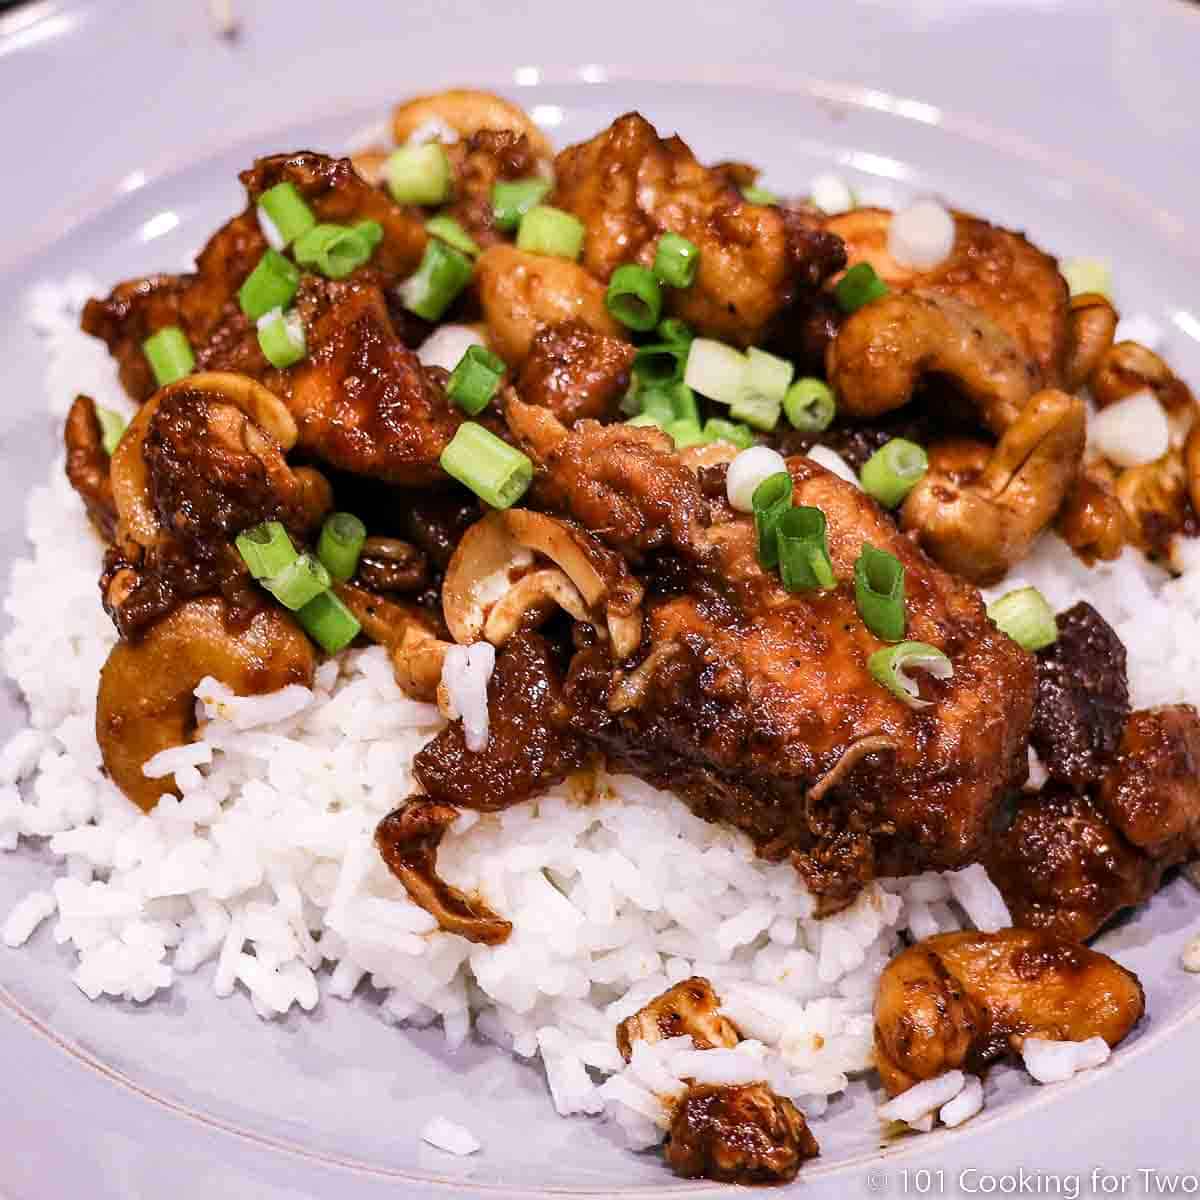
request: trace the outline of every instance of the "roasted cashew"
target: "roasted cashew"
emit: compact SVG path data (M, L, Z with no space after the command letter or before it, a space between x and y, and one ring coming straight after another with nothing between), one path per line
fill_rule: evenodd
M891 960L880 977L875 1007L875 1063L888 1094L896 1096L919 1082L954 1069L981 1070L990 1061L1022 1046L1025 1036L1077 1042L1099 1035L1114 1047L1136 1026L1144 1011L1144 994L1136 977L1107 956L1046 932L1013 928L994 933L968 932L941 934L918 943Z
M1102 357L1088 379L1089 389L1098 407L1104 408L1140 391L1147 390L1154 392L1168 415L1173 418L1190 418L1195 409L1195 403L1189 389L1158 355L1136 342L1124 341L1111 346Z
M1049 388L1036 394L982 464L985 449L980 443L952 443L943 450L933 447L929 472L910 493L901 510L902 527L916 531L925 550L945 567L981 585L997 582L1024 555L1036 536L1053 520L1078 474L1085 444L1086 410L1082 399Z
M1073 297L1070 304L1071 343L1064 371L1064 387L1074 393L1084 385L1112 346L1118 319L1118 315L1108 298L1099 293L1085 293Z
M1084 562L1090 564L1097 560L1112 561L1118 557L1126 545L1135 540L1135 530L1123 504L1115 492L1116 470L1102 458L1086 463L1067 496L1056 523L1058 533Z
M482 130L506 130L526 135L537 157L545 159L553 158L553 149L545 135L520 107L492 93L468 89L450 89L437 93L416 97L397 106L393 112L392 125L395 142L402 145L423 126L443 124L465 139Z
M530 253L506 244L496 244L485 250L476 263L476 283L491 346L511 367L521 365L528 353L534 337L540 327L578 320L596 332L616 338L625 338L625 330L612 319L605 305L605 287L581 265L567 259Z
M827 373L842 412L855 419L871 419L906 405L923 376L933 374L950 377L978 410L982 423L999 436L1016 421L1038 381L1037 368L1026 359L1013 339L981 311L952 298L930 291L895 292L859 309L847 319L826 353Z
M1194 474L1185 468L1185 451L1171 449L1161 459L1121 471L1114 485L1114 493L1126 513L1133 530L1132 540L1145 552L1159 556L1168 553L1171 536L1182 529L1188 517L1188 502ZM1189 434L1189 444L1195 444Z
M117 516L110 475L110 458L106 451L94 401L88 396L78 395L72 404L64 426L64 442L66 453L66 474L71 485L82 499L90 519L97 530L106 541L113 540Z
M633 1043L639 1040L653 1045L665 1039L686 1035L691 1036L695 1049L729 1048L737 1045L741 1038L736 1026L720 1012L720 1000L708 978L693 976L676 984L650 1001L635 1013L618 1024L616 1034L617 1047L625 1062L631 1061Z
M231 628L226 622L227 604L218 596L209 596L188 601L151 626L138 641L121 641L113 648L101 672L97 699L96 732L105 768L115 784L144 811L153 808L161 794L174 790L160 780L146 778L141 767L157 753L187 743L195 724L195 688L206 675L215 678L241 696L272 692L290 684L311 685L315 666L314 647L289 614L274 606L258 610L243 628Z

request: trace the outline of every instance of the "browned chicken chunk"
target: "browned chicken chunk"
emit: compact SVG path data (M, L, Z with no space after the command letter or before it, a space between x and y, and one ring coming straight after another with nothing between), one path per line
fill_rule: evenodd
M745 1184L762 1183L786 1183L795 1178L802 1163L818 1155L819 1148L802 1114L789 1099L777 1095L764 1083L735 1086L692 1084L676 1108L667 1137L666 1159L679 1176Z
M616 1036L618 1049L627 1063L632 1058L632 1044L639 1040L652 1044L662 1040L685 1035L691 1036L696 1050L735 1046L741 1038L736 1027L720 1013L720 1002L709 980L695 976L680 982L657 997L618 1025Z
M544 327L536 334L516 382L517 392L526 403L547 408L567 427L584 418L606 421L617 417L618 406L628 387L635 349L630 343L597 332L577 321Z
M537 174L538 160L528 136L515 130L481 129L470 136L446 147L454 176L453 199L446 213L461 224L478 245L486 247L507 239L496 227L493 212L492 189L497 182L528 178Z
M994 933L965 932L936 935L913 946L893 959L880 976L875 1009L875 1063L888 1094L894 1097L919 1082L957 1068L979 1072L992 1061L1019 1047L1026 1036L1076 1042L1100 1035L1114 1048L1135 1026L1145 1011L1144 994L1136 976L1107 956L1050 933L1013 928Z

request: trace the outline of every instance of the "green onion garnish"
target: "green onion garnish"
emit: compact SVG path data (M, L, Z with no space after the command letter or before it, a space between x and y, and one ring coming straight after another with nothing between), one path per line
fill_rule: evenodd
M298 264L312 268L329 279L342 279L370 260L374 248L370 234L357 228L334 224L318 224L298 239L292 249Z
M928 458L922 447L906 439L896 438L887 442L867 460L860 472L860 481L864 490L885 508L893 508L900 504L928 470Z
M614 319L634 330L644 332L654 328L658 324L663 302L661 288L652 271L637 264L626 264L619 267L613 272L605 296L606 307Z
M333 591L325 591L314 597L297 614L297 619L308 634L328 653L336 653L349 645L361 630L361 624Z
M665 426L665 431L674 439L676 450L681 450L693 445L705 443L706 439L703 431L698 421L686 418L673 420Z
M383 226L376 220L364 220L355 223L352 228L366 243L369 251L372 255L374 251L383 240Z
M746 364L741 391L731 406L731 416L764 431L770 431L777 426L784 399L794 371L794 366L786 360L755 348L750 348L745 355Z
M864 623L871 632L884 641L897 642L903 638L906 626L904 577L905 573L902 563L891 554L864 543L854 568L856 605Z
M704 425L705 441L726 441L741 449L745 449L754 444L754 433L748 426L719 418L709 418Z
M837 586L828 549L826 517L822 510L811 506L794 506L780 514L775 525L781 581L786 590L792 592L829 589Z
M774 430L777 426L782 409L780 402L761 395L747 392L738 397L730 407L730 416L736 420L740 420L760 430L767 432Z
M731 346L711 339L697 337L691 343L685 367L684 380L687 385L703 395L719 403L732 405L742 392L747 368L747 358Z
M95 405L95 412L101 431L103 447L107 455L111 457L127 426L127 421L121 414L99 405Z
M476 415L486 407L500 386L506 367L502 359L481 345L476 344L468 348L451 373L447 385L447 397L470 415Z
M186 335L179 326L169 326L160 330L143 342L142 347L156 381L161 388L191 373L195 366L195 359Z
M286 314L277 309L265 315L258 321L257 336L260 348L271 365L279 369L285 369L302 360L307 354L305 330L298 312L293 311Z
M635 355L633 367L633 374L642 385L674 382L682 379L689 346L676 343L658 342L639 347Z
M362 521L353 514L345 512L334 512L323 524L318 542L317 553L319 559L333 580L344 582L354 575L366 536L366 528Z
M779 199L777 194L766 188L755 185L741 188L741 193L744 199L752 204L765 205L778 205Z
M1067 283L1071 297L1086 293L1098 293L1110 299L1112 298L1112 277L1110 268L1105 261L1083 258L1065 260L1060 266L1061 274Z
M238 535L235 544L251 575L257 580L265 580L278 574L299 557L283 525L276 520L254 526Z
M429 219L425 225L426 232L431 236L439 238L455 249L473 258L480 254L481 249L457 220L445 215L437 215Z
M766 569L774 568L779 562L779 545L776 535L776 529L779 519L792 508L792 481L789 472L781 471L767 477L755 488L751 500L757 538L757 550L759 563Z
M497 228L504 231L511 231L517 228L526 213L541 202L553 187L550 181L538 178L497 182L492 189L493 220Z
M640 415L647 416L655 423L663 426L677 419L676 404L669 386L656 386L639 390L641 409Z
M987 615L1002 631L1028 651L1034 652L1053 644L1058 636L1055 614L1038 589L1028 586L1007 593L987 607Z
M903 642L898 645L882 649L872 654L868 660L868 669L873 678L909 707L919 709L929 708L932 702L921 699L918 684L906 673L912 669L922 669L941 681L950 678L954 674L951 660L938 648L922 642Z
M471 259L438 239L429 239L421 263L416 272L400 285L400 295L404 308L429 321L437 321L470 281L473 269Z
M701 419L698 405L694 392L681 381L669 386L668 393L671 399L676 419L692 421L699 425Z
M694 281L698 270L700 251L694 243L676 233L668 232L662 236L656 249L653 272L659 281L672 288L683 289L690 287Z
M316 225L317 219L293 183L284 181L269 189L260 196L258 202L261 217L264 213L278 234L284 248Z
M677 318L666 318L660 322L656 332L661 340L666 343L690 346L695 336L691 328L683 321Z
M384 165L384 172L390 194L398 203L431 206L440 205L448 199L451 191L451 165L444 149L437 141L418 145L400 147L389 156Z
M811 377L804 377L792 384L784 397L783 408L790 424L796 429L805 433L818 433L824 431L831 424L836 412L836 403L833 391L824 381Z
M494 508L507 509L526 492L532 480L533 468L531 460L520 451L510 446L481 425L471 422L463 422L442 454L439 461L443 469Z
M267 249L238 291L238 298L242 312L251 320L256 321L271 310L286 308L291 302L299 286L300 272L294 264L275 250Z
M648 412L642 412L625 421L624 424L634 427L649 427L662 428L664 423Z
M886 284L879 278L874 269L869 263L863 262L848 269L835 288L835 299L843 312L849 314L869 303L885 296L889 290Z
M310 553L306 552L299 555L280 571L263 580L264 586L289 610L298 611L317 595L329 589L331 582L329 571Z
M518 249L534 253L576 260L581 252L586 232L585 225L574 216L560 209L544 205L535 205L521 217L516 242Z

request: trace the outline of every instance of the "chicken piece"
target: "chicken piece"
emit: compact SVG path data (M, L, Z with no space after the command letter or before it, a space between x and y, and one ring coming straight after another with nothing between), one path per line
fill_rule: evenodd
M1125 648L1116 633L1091 605L1083 600L1057 616L1058 639L1038 653L1038 690L1030 741L1050 776L1078 791L1101 780L1115 754L1130 711Z
M739 1086L693 1084L676 1106L664 1151L668 1162L678 1175L688 1178L703 1178L740 1184L789 1182L795 1178L802 1163L818 1155L819 1148L802 1114L789 1099L777 1095L765 1082Z
M201 368L239 370L258 376L269 368L258 349L254 325L245 318L237 304L236 293L268 247L259 226L255 206L260 194L279 183L290 182L299 190L319 221L341 223L375 219L383 227L383 239L372 256L371 268L393 275L409 275L419 263L425 244L423 219L418 210L399 207L384 192L369 185L355 171L349 159L336 159L306 151L260 159L240 177L248 192L248 207L214 234L198 256L193 274L158 275L119 284L105 300L90 299L82 314L82 329L104 341L118 362L123 387L135 400L145 400L157 387L141 347L144 339L165 326L180 325L187 336Z
M619 405L629 385L635 347L628 342L598 333L577 321L544 327L536 334L516 382L516 390L525 403L548 408L560 421L569 427L582 418L608 421L617 418Z
M694 976L680 982L657 997L618 1025L616 1035L617 1047L626 1063L631 1060L633 1042L640 1040L653 1044L665 1039L686 1035L691 1036L695 1049L728 1048L736 1046L740 1039L738 1029L720 1013L720 1002L710 982L705 978Z
M708 519L708 507L700 492L696 477L675 454L673 440L659 429L618 424L602 426L592 421L581 421L569 432L548 410L525 404L510 394L505 409L509 429L536 464L535 491L542 504L570 514L609 545L635 560L651 550L668 546L696 559L704 555L703 529Z
M704 818L729 822L746 831L770 859L792 858L829 912L849 902L865 877L963 865L979 854L1000 797L1027 776L1026 745L1034 698L1034 659L988 622L976 591L935 567L861 491L808 460L790 459L795 504L817 506L827 515L830 556L839 585L831 591L787 593L775 574L759 567L752 520L722 507L702 539L710 551L698 567L657 560L647 586L645 637L630 670L608 674L580 661L571 671L566 692L581 725L604 747L612 762L680 795ZM863 624L854 600L853 565L865 542L894 554L905 568L909 639L933 643L950 658L955 676L943 681L920 678L927 709L909 708L870 676L866 661L881 645Z
M825 220L825 229L843 239L850 265L868 261L893 291L920 289L948 296L983 313L1019 345L1039 376L1032 389L1061 385L1072 348L1069 292L1054 260L1022 236L961 212L955 212L956 242L947 260L927 272L901 265L894 260L886 249L891 212L876 208L860 208Z
M404 886L411 900L436 918L440 928L476 944L495 945L505 942L511 933L512 924L498 916L481 898L468 896L439 877L436 871L437 850L443 836L458 816L458 809L416 795L381 820L375 831L375 844L388 869Z
M606 282L617 267L631 261L651 266L660 234L671 231L689 239L701 249L697 280L688 289L664 289L667 311L689 323L698 333L746 346L759 343L776 317L805 289L813 289L830 270L838 270L842 261L839 245L817 229L802 237L791 232L780 208L748 203L723 173L702 166L678 136L663 140L645 118L630 112L589 141L561 151L555 163L556 188L549 202L578 216L587 228L582 264L597 278Z
M494 811L522 801L562 780L588 760L581 741L566 728L561 698L561 678L549 645L539 634L521 633L509 639L498 653L495 669L488 686L489 732L487 744L481 752L468 751L461 722L451 723L416 755L413 766L414 776L433 799L480 811Z
M446 214L459 222L479 246L486 247L506 240L506 235L496 228L493 213L492 189L497 182L530 178L538 173L538 159L528 137L515 130L480 129L468 138L445 146L454 177L453 200Z
M80 394L73 402L64 425L64 439L66 454L66 474L71 485L83 501L90 521L106 542L113 541L117 520L117 513L111 485L109 454L104 450L103 436L93 399Z
M942 934L923 940L891 960L880 976L875 1007L875 1063L889 1096L896 1096L921 1081L960 1068L980 1073L990 1062L1020 1048L1026 1036L1063 1041L1082 1041L1099 1035L1115 1048L1144 1015L1145 996L1136 976L1105 955L1046 932L1013 928L994 933L966 932Z
M446 479L439 464L440 456L466 415L445 396L445 373L439 368L425 368L395 333L381 289L367 281L348 281L337 285L316 284L310 289L302 288L296 303L307 325L308 357L289 371L288 405L299 426L299 447L335 467L400 485L415 486Z
M1099 808L1133 845L1163 865L1172 865L1200 853L1200 715L1192 705L1176 704L1134 712L1126 723L1115 763L1101 784L1098 795Z
M1124 836L1107 821L1089 798L1071 793L1066 787L1051 784L1035 795L1021 799L1011 826L999 835L984 857L989 875L1003 893L1014 920L1021 927L1045 930L1059 937L1082 942L1090 938L1116 914L1147 899L1158 886L1163 868L1128 843Z

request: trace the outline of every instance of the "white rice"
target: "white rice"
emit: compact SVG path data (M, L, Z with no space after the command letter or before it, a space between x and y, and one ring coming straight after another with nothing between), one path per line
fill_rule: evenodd
M1032 1037L1025 1038L1022 1048L1022 1057L1027 1071L1038 1082L1045 1084L1065 1081L1077 1073L1103 1065L1111 1055L1111 1050L1104 1038L1097 1036L1080 1042L1058 1041Z
M466 1127L451 1121L445 1117L435 1116L422 1128L421 1139L438 1148L459 1156L469 1155L479 1150L481 1143Z
M85 994L143 1001L195 971L222 997L240 992L263 1018L349 998L364 978L385 992L384 1016L399 1024L441 1022L451 1048L476 1031L524 1058L540 1056L559 1113L608 1113L636 1146L660 1140L668 1101L684 1076L765 1079L815 1117L871 1060L873 995L879 972L908 930L915 938L975 922L985 929L1008 924L1008 912L980 868L871 884L850 908L824 921L813 919L813 902L790 865L761 862L744 836L698 819L680 801L629 776L601 776L590 800L562 788L499 814L463 813L443 842L438 868L448 880L480 895L515 925L508 943L487 948L440 931L384 867L371 842L375 823L413 791L412 756L444 724L436 707L408 700L397 688L384 648L354 649L321 666L311 689L293 686L266 697L238 697L210 678L197 686L198 740L155 756L146 772L180 789L143 815L104 777L94 731L96 684L116 634L96 598L102 548L63 476L61 458L27 504L32 557L16 562L5 606L14 626L2 645L4 666L25 693L31 724L0 751L0 848L13 849L21 838L46 846L62 865L53 886L21 900L2 926L5 944L20 945L45 921L54 939L75 951L74 982ZM1023 572L1059 608L1086 593L1128 643L1134 704L1182 699L1200 669L1200 573L1171 583L1132 554L1089 575L1050 538ZM733 1050L699 1054L677 1040L639 1049L627 1067L616 1052L614 1026L667 987L693 973L708 977L748 1040ZM104 349L76 329L78 307L97 285L78 279L36 290L33 315L47 347L50 410L58 417L81 389L106 406L129 412Z

